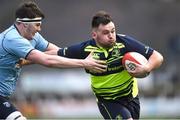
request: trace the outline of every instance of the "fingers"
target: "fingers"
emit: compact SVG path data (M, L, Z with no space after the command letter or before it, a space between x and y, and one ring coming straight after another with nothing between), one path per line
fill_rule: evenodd
M93 55L94 51L91 51L89 55L88 54L87 58L93 58Z
M102 73L107 71L107 65L97 64L95 66L90 68L89 71L91 71L93 73Z
M96 60L94 59L95 62L99 64L106 65L108 63L104 60Z
M104 69L107 69L107 65L105 61L101 61L97 60L95 62L97 63L96 66L97 67Z
M94 51L91 51L90 53L86 58L87 61L91 61L91 62L88 67L85 68L88 69L90 72L95 73L102 73L107 71L107 66L106 61L102 60L97 60L93 58Z
M138 78L143 78L149 75L149 74L146 70L144 65L142 65L136 64L136 69L132 71L128 71L130 75Z
M92 73L101 73L106 72L107 69L104 69L97 67L92 68L94 69L88 70Z

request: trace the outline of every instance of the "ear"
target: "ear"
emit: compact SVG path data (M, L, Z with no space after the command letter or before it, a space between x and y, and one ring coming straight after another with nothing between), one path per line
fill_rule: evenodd
M93 30L91 34L93 39L96 39L97 35L98 34L94 31Z

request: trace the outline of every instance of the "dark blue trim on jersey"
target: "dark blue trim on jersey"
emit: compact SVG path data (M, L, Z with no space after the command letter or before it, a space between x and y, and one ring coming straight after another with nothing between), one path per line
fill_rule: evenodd
M21 34L19 30L16 25L17 24L12 25L15 27L19 34Z
M48 41L47 47L46 45L45 51L46 51L50 43Z
M36 49L32 49L26 54L25 58L26 60L28 56L32 50L34 50Z

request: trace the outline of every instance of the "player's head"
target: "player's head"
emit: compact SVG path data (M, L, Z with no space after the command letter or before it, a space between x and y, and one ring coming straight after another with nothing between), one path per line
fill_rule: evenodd
M36 3L31 1L32 2L26 2L20 5L16 11L15 15L16 19L16 24L21 26L20 29L21 27L22 36L23 36L28 39L31 40L35 34L35 33L40 31L41 29L41 23L45 16L38 6L37 5Z
M29 1L31 2L26 2L21 4L16 11L15 16L17 20L19 18L20 20L18 21L23 21L28 22L28 20L26 19L23 20L23 18L28 18L30 19L39 18L43 19L45 16L42 12L41 10L35 2ZM29 22L34 21L32 20L30 21L29 19ZM37 19L36 21L38 21Z
M116 38L115 26L111 17L107 12L103 11L100 11L98 12L93 16L92 21L92 36L93 38L99 46L106 48L104 49L108 49L110 48L115 44Z

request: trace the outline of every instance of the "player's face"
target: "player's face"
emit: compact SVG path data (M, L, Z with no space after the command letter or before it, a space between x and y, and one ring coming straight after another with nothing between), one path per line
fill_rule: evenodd
M36 33L40 31L41 31L41 23L28 23L26 29L27 27L26 32L26 36L25 36L28 40L32 40L33 36L34 38L35 33Z
M98 45L106 49L108 49L112 48L116 41L116 37L115 26L113 22L111 22L106 25L100 24L99 27L93 30L92 36L95 40Z

